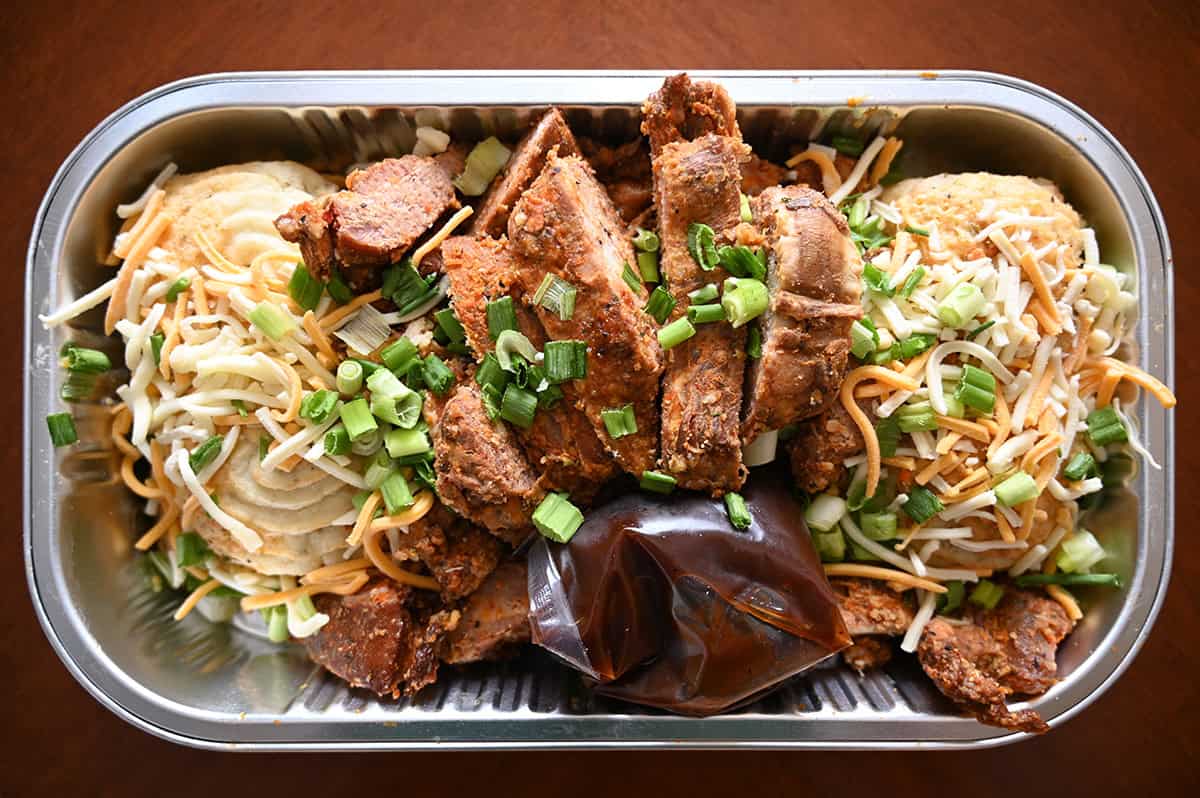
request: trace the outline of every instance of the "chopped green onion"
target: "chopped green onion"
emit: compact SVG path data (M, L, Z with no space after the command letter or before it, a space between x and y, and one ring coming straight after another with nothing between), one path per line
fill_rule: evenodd
M1081 451L1075 454L1063 470L1063 476L1067 479L1073 481L1079 481L1098 474L1099 472L1095 459L1090 453Z
M486 306L486 314L489 336L494 340L498 340L501 334L506 331L516 331L517 325L514 304L512 296L504 296L488 302Z
M1100 446L1128 441L1128 435L1123 423L1113 407L1109 406L1091 412L1087 418L1088 436L1095 445Z
M475 145L467 157L463 173L452 180L454 186L466 196L480 196L485 192L491 182L509 160L511 153L494 135Z
M657 252L660 247L660 240L657 234L644 228L638 227L632 241L635 248L642 252Z
M96 374L108 371L111 367L111 361L105 353L97 350L74 346L66 354L67 367L70 371L84 373Z
M566 321L572 319L577 293L577 289L569 283L552 274L547 273L544 278L533 298L534 304L539 305L551 312L558 314L560 320Z
M455 376L452 370L435 354L430 353L423 362L422 375L425 383L433 393L439 396L443 396L448 392L455 382Z
M388 515L393 515L399 511L413 505L414 499L405 477L400 472L392 472L379 487Z
M353 395L358 393L362 387L364 375L361 364L353 360L344 360L338 367L336 374L336 386L339 392L344 395Z
M749 247L742 245L735 246L723 246L719 248L718 253L720 263L733 277L743 277L764 280L765 272L758 258Z
M745 223L749 223L753 222L753 214L749 198L745 193L739 192L739 216L741 221Z
M908 360L932 347L936 342L937 338L933 334L917 333L908 338L894 343L889 348L875 352L871 359L874 364L883 364L895 360Z
M494 421L500 417L503 388L498 388L492 384L486 384L481 386L481 400L489 420Z
M69 371L66 378L60 386L60 398L67 402L78 402L90 398L94 392L97 382L97 375L93 373L74 371Z
M696 329L686 317L681 317L673 322L661 328L656 335L662 349L669 349L682 343L695 335Z
M885 246L892 241L892 236L887 235L883 230L883 224L882 219L876 216L859 226L851 225L851 239L863 253Z
M864 283L868 289L884 296L892 296L893 292L890 286L890 280L888 274L869 262L865 262L863 268L863 279Z
M1092 533L1085 529L1079 528L1070 537L1062 541L1056 559L1057 567L1067 573L1085 572L1106 557L1106 552Z
M919 431L932 431L938 427L935 415L929 402L925 401L902 406L895 414L901 432L908 433Z
M325 453L329 455L343 455L348 454L351 450L351 440L348 432L343 424L339 423L327 431L324 437L323 444Z
M288 284L288 294L302 309L306 311L315 309L325 288L319 279L314 278L307 268L305 263L301 261L295 267Z
M437 324L452 342L461 342L465 341L465 330L463 326L456 316L452 308L448 307L434 313L434 318Z
M353 294L338 270L335 268L331 270L329 281L326 288L332 299L339 304L346 304L352 300Z
M899 292L902 297L907 298L911 297L925 275L926 271L923 267L918 266L908 277L905 281Z
M636 257L638 268L642 282L649 283L658 283L661 279L657 252L639 252Z
M502 392L509 379L507 372L501 366L494 353L488 352L475 373L475 382L481 386L491 386Z
M953 395L944 395L943 399L946 403L947 409L946 415L955 418L965 418L965 408L963 403Z
M600 415L608 434L611 438L616 439L638 432L638 427L632 404L627 404L622 407L602 410Z
M238 399L231 400L231 404L240 417L248 417L249 413L248 408L242 400Z
M805 511L805 520L810 530L816 530L820 532L827 532L835 528L845 515L847 510L845 499L829 494L819 494L813 498Z
M289 315L272 302L264 300L248 313L248 317L252 324L260 329L265 335L277 342L294 329L296 325Z
M877 541L889 540L896 537L897 525L897 517L894 513L883 512L881 513L862 513L861 518L861 530L867 538Z
M862 227L867 217L869 206L869 202L866 197L859 195L852 204L847 218L848 224L853 231Z
M185 532L176 537L175 546L176 561L179 568L203 565L210 552L209 548L203 538L197 532Z
M971 592L968 598L969 601L988 610L994 609L1004 595L1005 588L986 579L981 579Z
M693 305L704 304L712 302L718 299L719 295L719 290L716 284L708 283L701 287L688 293L689 303Z
M692 258L702 270L711 270L719 264L719 257L715 247L715 233L711 227L702 223L691 223L687 231L687 248Z
M190 277L179 277L171 284L166 293L165 300L168 303L176 302L179 296L183 291L187 290L191 283Z
M1119 576L1114 573L1081 574L1061 573L1048 574L1042 573L1026 574L1017 577L1013 580L1019 587L1029 587L1055 584L1067 586L1102 586L1121 587L1122 582Z
M300 406L299 415L318 424L322 424L330 418L335 411L338 400L338 394L334 391L322 389L309 393L304 396Z
M996 320L992 319L982 324L970 331L965 337L966 340L970 341L986 330L995 325Z
M855 137L843 135L834 135L831 139L831 146L841 154L854 158L859 157L863 152L865 148L863 141Z
M378 429L378 425L365 398L358 398L342 405L340 412L340 417L351 440L355 441Z
M657 286L651 293L647 302L643 309L657 321L660 325L664 323L677 304L670 292L662 286Z
M645 470L642 474L639 480L639 486L644 490L662 494L669 494L673 492L678 481L672 476L658 471Z
M721 304L713 303L715 304L695 305L690 306L687 311L687 318L694 324L699 324L717 322L725 320L725 309Z
M433 272L426 278L421 276L408 258L385 271L381 293L392 301L396 307L396 311L402 315L408 314L430 302L438 294L434 284L438 276Z
M1011 507L1036 499L1039 493L1036 481L1027 472L1019 471L994 487L994 490L997 500L1001 505Z
M938 597L937 602L939 612L945 614L953 612L959 608L965 596L965 590L964 583L960 580L954 580L943 583L948 591Z
M404 385L396 375L390 371L383 369L378 369L366 379L366 387L371 391L372 395L386 397L401 397L413 392L408 387Z
M876 421L875 430L879 442L881 457L894 457L901 433L898 421L893 415Z
M812 532L811 537L813 546L822 562L839 562L844 560L846 555L846 541L840 529L834 529L827 532Z
M735 492L727 492L724 497L724 502L731 525L738 530L744 530L750 527L752 520L747 504L743 496Z
M721 303L733 328L741 327L767 310L770 301L767 287L763 282L750 278L731 278L725 281Z
M536 360L537 351L526 336L514 330L504 330L499 335L496 341L495 352L496 357L502 369L511 373L516 373L519 367L515 360L517 356L523 358L525 362L532 363Z
M544 348L544 360L546 376L551 384L557 384L571 380L582 379L587 376L587 344L581 340L548 341Z
M922 486L917 485L912 488L908 495L908 501L901 506L904 511L916 524L922 524L944 509L943 503L930 491Z
M261 612L267 627L267 635L270 642L275 643L284 643L289 637L287 618L287 608L285 604L264 608Z
M198 473L210 464L220 453L224 439L222 435L215 435L210 437L198 446L191 452L188 462L193 472Z
M856 357L862 360L875 351L878 335L877 331L871 330L857 320L852 323L850 330L852 347L850 351Z
M364 480L371 490L376 490L394 473L398 473L395 469L395 465L386 450L381 449L371 457L364 475Z
M163 333L155 332L150 337L151 351L154 362L156 366L161 364L161 351L165 342L165 337Z
M260 435L258 442L258 458L260 462L266 457L270 450L271 437L264 435Z
M419 353L416 344L406 337L401 337L384 348L380 353L380 357L384 365L394 373L399 374L407 369L414 361L419 360ZM364 367L364 374L370 376L369 370ZM361 366L363 361L358 361Z
M580 527L584 519L581 510L569 501L566 493L549 493L535 510L532 516L532 522L542 535L559 543L567 543Z
M394 458L400 458L429 451L431 447L426 431L418 428L410 429L392 429L385 434L385 446L389 455Z
M47 415L46 420L52 444L57 448L75 443L78 439L77 431L72 417L68 412Z
M955 328L963 327L982 311L986 305L986 299L979 287L971 283L964 282L958 285L938 304L936 309L938 318L944 325Z
M982 413L989 414L993 412L995 401L995 378L990 372L966 363L963 367L962 377L955 390L954 397L964 405L972 408Z
M752 359L760 359L762 356L762 333L758 326L749 328L747 336L746 352L748 357Z
M538 403L536 395L515 385L510 384L505 390L501 399L500 412L501 418L526 430L532 425Z
M929 237L930 233L927 229L917 227L910 225L906 225L903 229L910 234L925 237Z
M640 275L630 266L628 262L623 262L622 267L622 278L634 293L636 295L640 295L643 290L643 286Z

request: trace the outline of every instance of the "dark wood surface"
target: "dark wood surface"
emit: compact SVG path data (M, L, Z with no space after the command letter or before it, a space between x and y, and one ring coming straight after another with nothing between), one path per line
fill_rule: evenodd
M21 548L21 454L15 429L0 439L5 467L0 515L11 523L0 571L0 710L3 714L0 795L98 795L363 794L370 787L402 794L640 795L695 794L926 794L963 790L973 794L1193 794L1198 783L1200 644L1200 548L1193 525L1200 515L1194 410L1200 400L1195 313L1200 306L1200 281L1188 275L1200 243L1200 205L1196 198L1200 144L1200 7L1192 0L1149 4L1052 2L811 3L621 2L547 1L518 12L515 4L457 2L195 3L93 2L6 4L0 38L6 118L0 133L6 167L0 201L0 241L11 284L19 286L33 213L56 167L84 134L123 102L166 81L209 71L269 69L416 68L969 68L1007 72L1044 85L1083 106L1124 143L1147 176L1166 214L1176 258L1179 465L1175 562L1170 595L1150 639L1126 675L1085 713L1049 735L997 750L953 754L871 753L526 753L276 756L204 753L170 745L125 725L86 695L56 659L35 620L26 591ZM0 322L12 417L20 410L22 316L15 297Z

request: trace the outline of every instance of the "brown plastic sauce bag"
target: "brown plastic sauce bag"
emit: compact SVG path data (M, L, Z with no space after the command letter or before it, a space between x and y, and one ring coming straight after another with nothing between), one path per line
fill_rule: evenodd
M539 538L529 553L530 616L533 640L595 681L598 693L689 715L710 715L746 702L850 645L850 638L803 521L803 509L776 475L758 472L744 493L754 522L745 532L731 527L722 501L691 494L658 497L643 493L625 495L588 512L586 521L567 546Z

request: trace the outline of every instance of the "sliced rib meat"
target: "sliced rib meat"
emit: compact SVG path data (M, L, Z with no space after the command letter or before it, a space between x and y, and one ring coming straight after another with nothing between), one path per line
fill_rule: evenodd
M623 221L627 223L632 222L645 212L652 203L652 187L651 164L647 142L642 136L634 140L614 147L603 146L588 138L579 138L580 148L601 183L604 187Z
M850 345L849 335L851 323L861 316L860 259L843 216L820 193L803 187L769 188L754 201L755 219L767 236L768 254L767 280L772 300L767 312L758 320L762 336L762 357L752 362L748 382L748 405L742 432L748 442L759 434L817 415L834 400L846 371Z
M666 78L660 90L650 95L642 107L642 133L649 137L652 155L656 156L663 147L671 142L692 140L711 133L740 140L741 135L736 118L736 106L724 88L708 81L693 81L684 73Z
M505 232L510 212L521 195L543 170L550 150L557 148L559 156L579 155L579 147L559 109L550 107L518 143L503 172L494 182L479 206L472 227L474 233L491 236L501 236Z
M425 516L411 524L407 531L400 535L400 548L418 557L441 587L443 597L449 601L460 599L474 592L496 567L507 550L497 538L455 514L439 501Z
M1012 713L1005 703L1011 695L1040 695L1055 683L1057 646L1073 627L1061 605L1039 594L1009 586L997 608L986 610L972 606L965 613L966 624L955 624L937 616L925 627L917 652L922 667L941 692L986 724L1035 733L1044 733L1049 728L1036 712L1028 709Z
M755 155L751 154L750 158L741 165L741 191L748 196L755 196L770 187L777 186L783 182L787 175L788 170L784 167Z
M456 628L448 637L444 661L450 664L458 664L503 658L514 652L516 648L530 640L530 629L528 621L527 568L524 560L510 560L500 565L480 589L471 595L462 609L462 615Z
M683 487L719 494L740 488L747 473L741 462L740 422L746 331L724 323L698 324L695 336L668 350L662 405L662 465ZM710 134L693 141L679 141L665 144L653 160L655 195L661 243L660 267L676 303L672 319L687 314L688 293L710 283L719 285L728 276L722 268L703 270L688 250L688 228L694 223L705 223L727 242L740 221L740 164L749 151L738 139Z
M299 204L276 220L276 228L285 239L299 244L307 266L319 279L327 280L334 269L339 269L353 289L362 291L378 280L380 269L399 260L445 211L459 206L451 182L451 156L429 157L407 155L400 158L384 160L350 174L346 181L346 189L316 201Z
M877 636L867 636L854 637L852 645L841 652L843 660L861 675L867 671L881 668L891 661L893 653L892 645L887 639Z
M838 577L830 580L830 584L838 598L839 606L848 631L852 636L873 635L902 635L913 621L914 611L902 594L892 590L879 581L857 578Z
M819 493L840 482L845 472L843 461L864 451L865 443L857 426L840 402L834 401L824 413L800 424L796 434L790 443L790 461L792 473L798 488L807 493Z
M625 469L636 474L654 467L658 436L657 387L662 368L662 356L652 319L641 310L645 295L639 296L622 279L623 268L635 263L633 251L608 196L582 158L551 156L542 174L523 195L509 219L509 236L524 297L531 298L548 272L572 284L578 291L573 317L565 321L540 306L535 309L549 339L580 339L588 344L588 377L568 384L564 391L586 414L600 440ZM601 411L632 404L639 431L617 439L609 437L601 419Z
M513 261L504 242L488 238L451 237L442 246L445 272L450 280L450 291L456 313L466 332L468 342L478 359L495 348L487 329L486 306L489 301L506 295L514 298L519 328L539 350L544 346L545 334L533 310L523 303ZM586 416L569 401L560 401L550 407L539 409L529 430L514 428L531 466L541 475L541 486L548 490L569 492L576 502L589 502L601 485L616 473L617 468Z
M483 405L479 386L471 379L459 384L444 403L427 401L426 410L434 450L438 497L458 514L483 527L507 542L516 543L525 537L530 527L530 515L544 495L510 428L501 422L490 421Z
M439 660L445 648L445 636L458 622L459 612L443 610L427 596L416 595L413 589L386 579L376 579L351 596L321 595L314 598L317 610L329 616L329 623L304 641L309 655L313 660L353 686L369 689L382 696L411 695L436 679Z

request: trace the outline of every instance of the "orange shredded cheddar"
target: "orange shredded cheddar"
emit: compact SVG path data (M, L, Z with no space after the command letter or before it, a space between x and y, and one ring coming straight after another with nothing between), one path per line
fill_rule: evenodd
M990 437L987 429L978 423L955 418L948 416L936 415L938 426L952 431L961 433L963 436L980 442L987 443Z
M879 483L881 468L881 454L878 440L873 425L853 397L854 390L859 383L870 379L874 379L902 390L915 391L919 384L914 380L903 375L899 375L879 366L863 366L853 370L846 377L838 394L843 406L859 428L866 444L868 469L866 489L866 496L874 495Z
M1049 286L1031 251L1026 251L1020 260L1020 267L1034 288L1036 295L1046 310L1048 321L1052 322L1052 326L1046 328L1046 332L1052 335L1058 335L1062 330L1056 304Z
M833 161L822 152L807 150L794 156L785 163L790 169L805 161L811 161L819 167L822 177L822 187L825 194L832 194L840 188L843 181Z
M366 533L363 539L363 550L367 557L378 570L397 582L424 589L436 591L440 591L441 587L439 583L430 577L413 573L399 567L389 554L384 553L379 546L379 538L383 532L373 529Z
M339 322L364 305L378 300L382 298L381 290L376 290L369 293L361 295L352 300L348 303L322 317L319 321L321 327L326 330L331 329Z
M148 226L137 242L130 250L118 273L112 296L106 310L104 324L105 333L111 335L118 320L125 317L128 294L133 275L140 266L142 261L166 229L173 221L171 217L165 214L160 214Z
M876 566L847 563L828 563L823 566L826 576L846 576L867 578L903 584L936 593L944 593L948 590L945 586L927 579L915 576L902 571Z
M881 179L887 174L895 157L903 147L903 141L895 137L889 137L870 168L865 188L870 188L878 184Z

